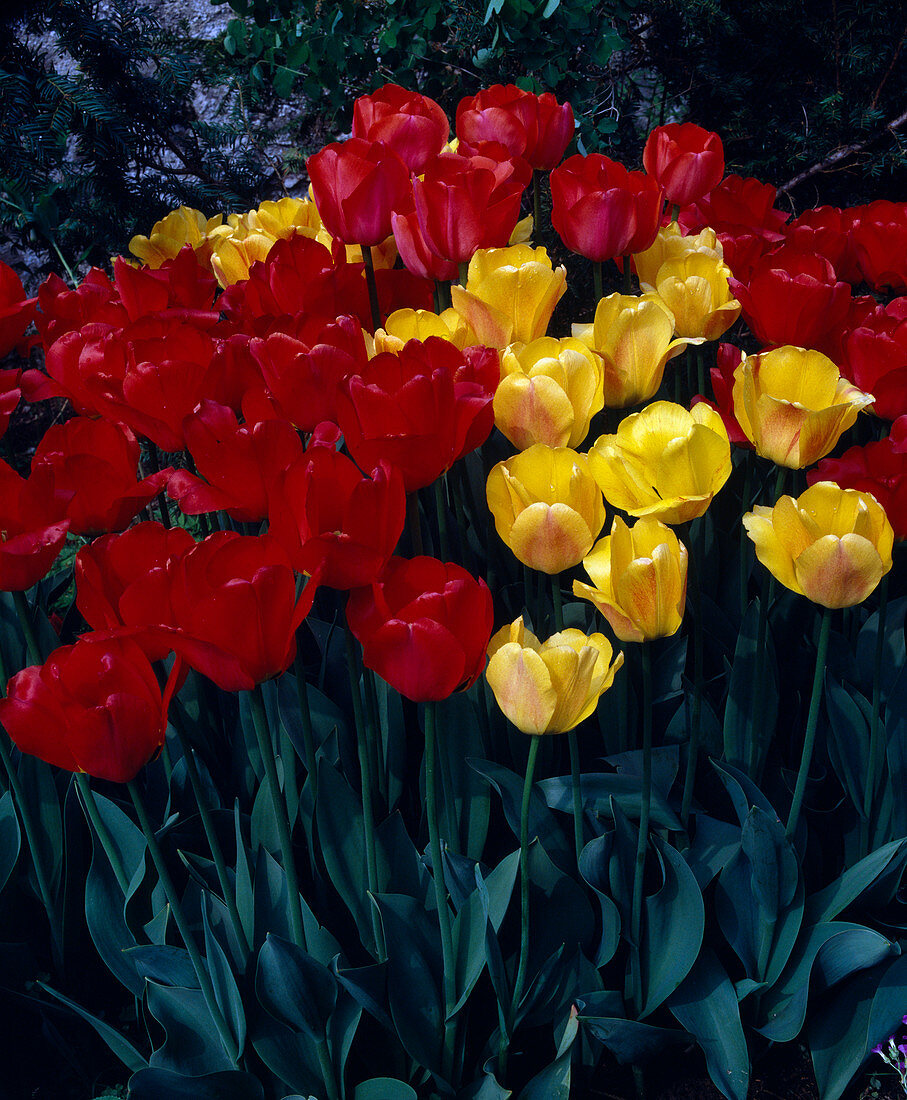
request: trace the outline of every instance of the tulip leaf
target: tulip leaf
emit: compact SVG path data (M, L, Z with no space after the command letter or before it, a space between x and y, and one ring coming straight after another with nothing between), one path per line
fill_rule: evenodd
M234 823L236 858L234 879L236 904L243 930L249 943L254 942L254 925L255 903L248 857L241 825L239 800L234 801Z
M608 812L611 797L626 815L638 821L641 810L641 778L635 775L596 773L582 775L580 783L581 796L584 809L594 814ZM542 780L537 785L550 808L567 813L572 813L573 786L570 775ZM673 830L680 830L680 821L663 796L653 789L650 808L652 826Z
M354 997L338 984L336 1004L327 1024L327 1045L338 1080L343 1081L346 1063L362 1016L362 1008ZM336 978L333 968L330 973Z
M215 1000L225 1021L229 1027L237 1050L241 1052L244 1048L246 1037L246 1018L239 989L228 958L224 949L214 933L209 916L209 907L203 894L202 905L202 913L206 960L208 971L214 991Z
M674 1046L685 1045L690 1041L687 1031L656 1026L625 1018L590 1015L580 1006L579 1020L582 1026L605 1046L620 1064L625 1065L642 1061L660 1054Z
M805 905L805 918L811 925L831 920L863 897L865 893L883 876L898 883L907 861L907 839L893 841L874 851L846 870L828 886L808 898Z
M520 1092L520 1100L569 1100L571 1083L571 1064L573 1048L579 1029L577 1008L573 1006L568 1017L558 1046L555 1060L534 1076Z
M13 804L11 791L6 791L0 798L0 893L3 890L16 864L19 855L21 844L21 835L18 821Z
M505 1013L510 1012L511 992L499 940L490 919L491 901L480 867L477 863L475 867L476 890L483 914L485 930L485 960L488 966L489 975L500 1010Z
M683 687L682 683L687 654L687 634L678 633L671 637L660 640L656 646L652 668L653 703L657 705L682 694Z
M167 986L148 980L146 986L147 1009L165 1031L165 1040L151 1055L149 1063L154 1068L169 1069L195 1076L234 1068L200 990Z
M744 825L751 807L757 807L769 815L777 816L769 801L752 780L743 772L733 765L725 763L719 764L713 760L712 765L718 773L730 797L741 827Z
M441 1046L444 1028L444 1008L441 993L441 959L440 938L436 919L432 920L419 902L402 895L381 894L376 899L384 928L388 957L387 984L388 998L395 1031L408 1054L424 1067L437 1074L441 1067Z
M655 836L653 840L661 865L663 885L656 893L644 898L644 917L640 947L640 956L645 996L640 1018L650 1015L678 986L693 966L701 948L705 919L704 906L701 892L692 872L676 849Z
M609 895L608 872L613 834L606 834L594 839L585 845L580 857L579 868L583 877L596 894L601 912L601 936L594 960L596 966L601 967L607 964L617 951L620 941L621 918L617 907Z
M387 996L386 990L388 964L384 962L358 968L340 969L335 959L331 967L338 981L354 1000L389 1031L393 1033L393 1024L386 1010Z
M702 813L698 813L695 818L695 831L691 847L685 853L685 857L700 886L703 891L735 854L739 845L741 832L739 827Z
M278 1020L294 1030L303 1032L316 1042L325 1040L327 1024L337 1002L338 990L336 978L329 969L318 962L295 944L269 933L259 952L255 976L255 989L258 1000L267 1011Z
M835 997L826 997L811 1015L808 1028L810 1050L820 1094L824 1100L838 1100L873 1048L897 1030L907 1002L907 956L901 955L892 962L888 961L857 973L836 988Z
M147 1060L132 1044L113 1027L93 1015L81 1006L39 980L38 986L74 1012L91 1025L91 1026L117 1058L130 1070L134 1072L148 1066Z
M593 913L586 893L574 879L563 873L550 858L540 843L531 844L529 851L530 904L534 916L529 951L530 973L562 945L570 954L575 947L587 944L591 939L595 926Z
M905 644L905 621L907 617L907 596L888 601L885 608L884 631L880 669L882 694L884 699L889 696L901 671L907 666L907 648ZM878 610L871 613L859 632L856 649L856 660L865 692L870 693L875 671L875 658L880 620L880 614Z
M679 1023L693 1036L704 1053L709 1074L714 1084L727 1100L746 1100L749 1081L749 1058L735 990L723 966L710 948L705 948L680 987L671 996L667 1005Z
M418 899L430 907L434 907L434 890L431 877L421 857L407 831L401 813L396 809L377 829L377 839L378 883L385 886L389 892L401 893Z
M439 809L442 825L442 835L454 849L474 859L481 858L486 839L490 812L490 798L487 783L467 763L467 758L482 758L485 750L474 699L468 694L460 693L449 698L443 707L437 708L438 744L443 797Z
M64 847L60 799L54 779L54 773L50 766L36 756L23 754L18 761L19 778L33 815L37 820L34 839L38 851L37 855L43 862L52 895L56 896L59 887L62 868Z
M748 747L767 745L773 736L777 720L779 693L773 642L770 629L766 630L761 676L757 685L757 657L760 602L755 598L749 605L740 628L730 673L723 725L725 759L736 765L745 761Z
M317 1051L312 1041L305 1033L294 1031L262 1010L254 1017L250 1016L250 1040L259 1058L284 1084L306 1096L312 1095L323 1096L324 1085L319 1066Z
M170 1100L264 1100L264 1091L260 1082L250 1074L237 1070L224 1071L197 1076L189 1076L166 1069L148 1068L135 1073L129 1080L129 1100L160 1100L164 1095Z
M858 698L841 683L827 674L825 686L825 702L830 721L830 733L827 744L831 762L855 809L860 816L864 816L864 795L868 766L869 724L863 703L867 709L869 705L863 697Z
M382 1077L362 1082L355 1087L354 1100L417 1100L417 1093L410 1085L397 1079Z
M264 776L261 780L254 800L251 818L251 846L253 851L257 851L259 847L273 855L280 852L280 843L278 826L274 813L268 776Z
M188 953L184 948L163 944L149 944L125 949L124 953L132 962L141 978L151 980L163 985L180 988L196 989L200 988L197 976Z

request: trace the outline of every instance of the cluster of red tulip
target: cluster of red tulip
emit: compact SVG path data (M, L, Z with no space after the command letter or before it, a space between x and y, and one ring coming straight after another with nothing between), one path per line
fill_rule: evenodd
M498 350L429 337L379 349L363 260L343 246L377 247L392 236L404 267L378 267L374 280L382 320L398 309L431 309L435 281L452 280L477 251L509 244L532 172L550 171L553 225L568 248L597 263L647 251L673 212L684 236L710 227L718 236L748 328L765 347L793 344L825 352L852 382L875 397L874 413L891 421L907 412L907 297L882 307L871 295L853 296L851 285L907 290L907 205L881 202L845 211L820 207L788 223L767 183L725 175L721 141L692 124L661 126L651 134L640 173L597 154L563 157L575 131L572 109L553 98L498 86L461 102L456 118L457 149L449 146L449 121L436 102L390 85L356 102L352 139L325 147L308 161L314 203L331 247L292 227L219 294L207 245L190 241L154 268L116 259L111 278L96 268L74 289L52 275L29 301L11 270L0 266L0 352L8 353L35 320L47 372L8 370L0 374L2 429L20 398L66 397L77 415L45 434L26 479L0 462L0 589L23 591L44 577L69 534L86 539L76 558L77 604L92 632L13 678L0 717L20 747L61 765L112 779L128 780L163 742L168 697L186 663L228 690L244 689L284 671L295 657L295 634L320 585L351 591L346 616L369 665L413 700L437 700L475 681L483 669L494 616L489 588L456 564L394 556L404 527L407 495L429 484L489 436L500 369ZM888 439L824 461L816 475L875 492L902 538L907 536L907 421L900 420ZM267 535L218 530L197 542L185 529L133 521L164 488L186 516L223 514L239 523L267 522ZM714 395L730 430L743 439L729 403L738 350L727 346L713 375ZM188 460L139 478L139 439ZM174 652L176 674L162 693L149 663Z

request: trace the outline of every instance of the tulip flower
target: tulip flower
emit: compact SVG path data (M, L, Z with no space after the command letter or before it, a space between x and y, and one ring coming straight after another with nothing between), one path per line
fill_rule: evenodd
M758 506L742 519L760 561L780 583L825 608L832 609L854 606L868 597L892 566L893 529L882 507L872 495L852 489L843 489L830 482L816 482L796 499L783 495L773 508Z
M395 243L402 261L408 271L422 278L442 282L450 282L458 278L459 270L457 263L439 256L433 251L424 236L416 209L414 196L410 194L392 215L391 222Z
M745 356L734 372L733 401L735 414L741 428L759 454L781 466L796 469L813 464L831 451L844 431L853 425L860 410L871 404L873 399L842 378L834 364L820 352L787 346L754 356Z
M569 250L599 262L647 249L655 238L662 206L662 191L654 180L640 172L628 172L622 165L599 154L573 155L551 173L552 224Z
M57 648L43 665L25 668L10 680L7 697L0 701L0 721L21 751L38 757L55 766L115 782L129 782L162 747L166 732L168 707L180 673L177 661L162 693L151 663L136 643L127 637L94 641L89 634L72 645Z
M907 541L907 450L891 436L879 441L849 448L838 458L827 457L821 460L816 468L806 473L809 486L818 481L830 481L845 489L853 489L870 494L881 504L893 528L895 541Z
M871 392L874 398L872 410L877 416L892 420L907 412L907 310L896 308L900 299L896 299L886 307L875 309L844 335L840 365L842 374L864 391Z
M20 278L10 266L0 260L0 359L10 353L23 336L27 328L35 316L37 299L26 297Z
M602 694L610 688L624 660L622 652L614 656L612 646L601 633L587 635L577 629L568 629L556 633L543 642L527 629L521 617L494 635L488 647L489 662L485 674L499 707L511 723L523 732L532 735L564 733L573 729L593 713Z
M650 294L638 297L614 293L598 301L593 325L572 325L573 334L589 347L601 361L603 370L603 403L607 408L625 408L650 400L661 386L665 368L670 360L683 352L688 343L686 339L672 340L674 322L672 313L659 298Z
M22 370L17 368L6 370L0 370L0 438L6 433L12 416L19 404L22 394L21 386L22 382Z
M55 494L60 500L60 515L69 520L71 533L87 535L124 529L167 484L174 471L170 466L138 481L137 475L140 455L139 444L131 432L107 421L76 416L65 423L50 427L36 448L32 469L42 466L51 474Z
M619 517L615 517L610 534L599 540L582 563L592 582L591 586L576 579L573 584L574 595L591 601L608 621L616 636L623 642L642 642L673 635L680 627L684 611L687 579L688 553L671 528L651 517L640 518L631 528Z
M723 146L719 136L691 122L666 124L653 129L647 139L643 154L644 168L660 185L668 202L682 206L699 200L714 188L722 179L725 165Z
M441 151L448 139L450 126L443 108L431 98L405 89L395 84L387 83L372 93L356 98L353 111L352 137L374 142L379 141L390 147L403 161L411 173L419 175L430 158Z
M103 323L116 328L129 320L110 276L96 268L91 268L77 288L72 288L53 272L39 287L37 295L39 310L35 320L45 352L62 336L75 331L90 323Z
M352 590L347 606L347 623L363 648L363 662L407 698L419 702L437 701L472 685L484 669L486 651L493 624L492 598L485 581L476 579L459 566L427 557L408 559L392 557L382 575L369 587Z
M522 160L495 161L484 156L466 157L451 153L441 153L426 165L423 179L412 182L415 207L422 236L429 249L444 260L460 263L468 261L479 248L497 248L506 246L519 218L520 198L531 176L531 168Z
M406 505L402 474L383 460L366 478L347 456L335 450L331 437L322 440L317 433L303 455L278 478L270 494L269 531L285 548L296 571L318 575L323 584L340 589L362 587L375 581L389 559L404 529Z
M577 447L588 434L591 417L602 408L602 368L597 358L579 339L542 337L524 345L514 345L503 352L501 359L502 376L493 403L496 426L515 447L523 451L537 442L553 447Z
M857 267L865 280L875 289L889 288L902 294L907 286L907 203L878 200L855 210L850 241Z
M534 169L549 171L559 163L574 133L575 123L573 111L568 103L559 104L552 93L534 94L511 84L490 86L474 96L464 98L458 105L456 116L456 131L462 148L473 147L488 141L501 143L512 156L520 156Z
M373 470L383 459L402 470L407 493L430 484L461 457L485 441L493 425L492 399L500 376L497 352L476 346L460 352L451 342L430 336L425 342L410 340L398 354L383 353L370 360L359 373L346 380L337 395L337 420L349 452L362 470Z
M860 283L863 278L855 259L851 238L854 220L849 211L829 206L823 206L812 209L808 209L785 226L785 242L801 253L817 254L830 262L838 278L852 284Z
M487 501L499 536L525 566L550 574L556 574L579 563L588 552L605 522L606 514L601 492L593 477L587 458L568 448L553 448L538 444L497 465L490 471L486 486Z
M409 192L409 170L399 156L388 146L380 142L354 137L343 143L331 143L309 158L306 165L311 180L313 196L324 226L332 236L346 244L377 245L391 234L391 214Z
M5 462L0 461L0 591L23 591L29 589L47 573L63 546L70 526L70 521L62 516L60 499L55 495L52 472L38 467L26 480Z
M740 314L741 304L732 295L729 282L732 271L720 260L700 252L690 252L683 256L667 260L657 271L653 285L642 283L642 290L656 292L674 317L676 335L692 340L714 340L721 336L734 322Z
M714 230L706 227L697 233L693 233L683 236L678 222L674 221L659 230L651 246L643 252L634 254L632 261L641 283L654 285L659 268L669 260L681 259L693 252L703 254L719 261L723 260L723 248Z
M409 340L413 339L424 342L430 337L436 337L449 341L461 351L468 346L475 346L480 342L467 323L452 307L439 314L426 310L402 309L396 311L388 317L384 328L377 330L374 335L374 353L389 352L398 353Z
M456 285L451 287L452 305L477 336L480 343L500 350L514 342L528 343L545 335L554 309L566 290L566 269L562 266L554 269L545 249L519 245L498 249L479 249L469 262L466 288Z
M730 443L720 415L704 403L696 404L691 411L670 402L658 401L622 420L616 434L599 437L589 454L590 469L609 503L635 517L652 516L667 524L678 524L703 515L715 495L726 482L731 472Z
M144 264L153 269L159 268L164 262L177 256L183 247L189 245L204 258L210 254L209 233L224 222L221 214L208 218L199 210L183 205L155 223L147 236L138 234L129 241L129 250Z

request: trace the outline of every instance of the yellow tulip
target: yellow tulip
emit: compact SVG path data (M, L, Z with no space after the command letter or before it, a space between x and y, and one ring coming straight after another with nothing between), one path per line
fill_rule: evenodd
M873 402L872 397L841 377L838 369L828 357L816 351L790 346L783 346L761 354L744 357L734 373L733 398L734 412L742 430L759 454L780 466L797 469L816 463L833 449L843 432L853 425L859 412Z
M475 332L482 344L501 350L513 342L527 343L544 335L555 306L566 291L566 269L562 266L554 270L545 249L522 244L500 249L479 249L469 262L466 288L454 284L451 288L453 306Z
M479 342L466 323L454 309L448 308L439 315L430 311L405 308L396 311L387 318L385 328L376 330L374 337L374 354L385 352L398 353L410 339L424 341L433 335L447 340L461 350Z
M831 482L816 482L796 499L783 495L773 508L759 506L743 517L743 522L761 563L786 587L829 609L852 606L863 601L892 567L893 530L882 507L871 494L852 489L843 489Z
M258 230L248 230L242 222L239 226L228 225L217 227L208 236L211 248L211 267L220 284L224 288L234 283L248 279L251 265L266 258L277 239Z
M490 659L486 672L487 680L503 713L521 731L533 735L568 732L593 713L600 697L611 686L624 658L621 652L613 660L613 647L601 633L587 635L576 629L563 630L542 642L524 626L520 618L495 634L491 640L488 651Z
M540 442L552 447L575 447L585 439L592 416L603 407L601 363L584 344L571 338L542 337L527 344L513 344L501 355L501 380L494 398L495 424L512 444L522 450Z
M719 413L703 402L694 405L691 411L671 402L659 401L621 420L617 434L600 437L588 453L591 469L608 503L635 517L652 516L668 524L682 523L704 514L714 496L726 482L731 472L730 441Z
M207 219L201 211L185 206L181 206L153 225L149 236L136 235L129 242L129 251L150 268L157 269L167 260L174 258L185 244L189 244L207 260L210 249L206 247L206 235L223 221L221 214Z
M321 220L314 203L309 200L287 197L274 201L265 201L256 209L248 212L247 219L250 228L256 229L276 239L287 238L299 232L314 238L321 227Z
M508 246L512 246L530 243L534 229L534 217L530 214L518 221L508 241Z
M667 260L658 268L653 283L641 282L643 290L656 292L675 317L675 334L692 340L715 340L731 326L740 314L742 305L733 297L729 284L731 270L717 257L694 251Z
M608 621L617 637L624 642L640 642L673 635L679 629L684 611L687 577L688 551L671 529L653 518L641 518L630 529L619 516L614 518L610 535L599 540L582 563L593 585L574 580L573 595L590 600Z
M587 458L568 448L552 448L537 444L492 468L487 480L486 495L498 534L522 564L549 574L554 574L578 564L588 552L605 522L606 514L601 492L592 475Z
M697 233L682 237L679 224L675 221L660 229L652 245L645 252L634 254L633 259L640 282L654 286L659 268L667 261L685 256L694 252L708 256L719 261L723 261L723 249L715 231L710 228L706 228Z
M673 315L655 295L638 297L614 293L598 301L593 325L572 325L572 332L599 356L603 364L603 398L605 407L626 408L651 399L660 387L667 362L682 352L687 344L686 340L672 340L674 325Z

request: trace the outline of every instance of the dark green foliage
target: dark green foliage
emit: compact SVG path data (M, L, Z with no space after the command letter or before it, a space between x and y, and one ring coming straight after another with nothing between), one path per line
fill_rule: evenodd
M821 202L848 205L883 198L902 201L907 193L907 124L904 95L907 78L906 26L903 9L879 2L857 3L846 0L764 0L740 5L729 0L656 0L650 5L653 21L646 41L651 58L668 84L670 107L679 104L681 115L722 134L730 167L779 186L806 177L790 187L797 211Z
M266 176L260 156L236 122L202 126L195 119L191 96L199 60L163 33L158 23L133 0L116 0L108 17L98 16L89 0L41 0L4 36L0 50L0 224L13 237L20 233L56 248L72 265L83 260L98 262L120 249L133 233L147 230L154 220L182 202L210 212L249 205L265 188ZM56 37L56 46L36 38L49 32Z

